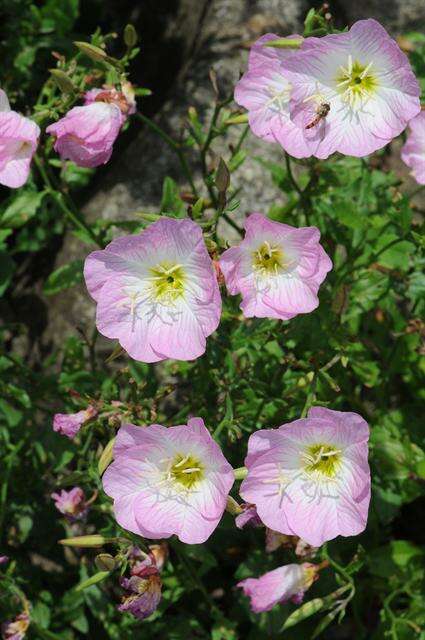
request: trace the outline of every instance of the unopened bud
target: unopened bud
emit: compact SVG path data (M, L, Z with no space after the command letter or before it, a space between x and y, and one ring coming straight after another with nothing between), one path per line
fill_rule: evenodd
M74 41L75 46L83 53L95 61L105 61L108 57L105 51L99 47L96 46L89 43L84 42L80 41Z
M112 555L108 554L98 554L95 558L95 563L97 568L101 571L112 571L116 568L117 564L115 559Z
M115 541L115 538L105 538L104 536L97 534L81 536L63 539L58 541L60 545L75 547L100 547L108 542Z
M124 41L126 45L129 49L133 48L136 44L138 39L137 33L134 26L131 24L127 24L124 29Z
M191 105L188 109L188 116L190 121L197 121L198 117L198 115L196 109L192 106Z
M231 125L243 124L248 123L248 115L249 114L246 113L235 116L233 116L227 119L224 123L226 126Z
M113 457L113 449L115 441L115 438L112 438L108 443L102 453L99 459L98 465L98 469L99 475L102 475L106 469L112 461Z
M222 158L220 158L215 178L215 184L217 188L220 193L225 193L230 185L230 173L228 168L226 164Z
M59 88L63 93L74 93L76 90L76 88L71 80L67 74L63 71L59 69L50 69L51 76Z
M136 215L149 222L154 222L160 219L162 217L158 214L146 212L136 212Z
M301 47L303 40L302 38L280 38L278 39L270 40L262 44L265 47L279 48L290 49L298 49Z

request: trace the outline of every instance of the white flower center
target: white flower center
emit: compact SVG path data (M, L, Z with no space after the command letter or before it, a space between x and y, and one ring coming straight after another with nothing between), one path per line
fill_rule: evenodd
M265 105L265 107L278 112L281 112L286 110L290 98L291 86L289 83L283 87L277 87L272 84L267 87L267 91L270 96Z

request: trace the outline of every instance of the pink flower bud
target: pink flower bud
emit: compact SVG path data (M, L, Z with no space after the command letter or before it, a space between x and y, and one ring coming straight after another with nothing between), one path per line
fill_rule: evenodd
M123 125L128 116L134 114L136 110L136 106L135 95L131 83L127 82L122 84L122 91L118 91L114 86L105 85L101 88L92 89L85 94L84 99L85 99L84 104L87 105L99 102L117 105L121 112L122 122Z
M79 487L75 487L69 491L63 490L59 493L52 493L51 497L55 502L56 508L71 521L82 520L87 514L88 510L83 490Z
M54 415L53 426L54 431L66 436L71 439L74 438L79 431L81 426L93 418L97 415L97 411L93 406L89 406L88 408L73 414L64 414L58 413Z
M122 122L122 116L121 111L117 105L104 102L96 102L80 107L74 107L59 121L47 127L46 132L56 137L54 147L63 160L69 159L75 162L78 166L92 168L108 162L111 156L113 145L119 133Z

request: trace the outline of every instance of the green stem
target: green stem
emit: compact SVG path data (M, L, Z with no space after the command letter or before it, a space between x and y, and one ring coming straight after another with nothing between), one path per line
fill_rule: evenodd
M222 213L222 217L233 229L237 231L240 236L243 237L244 233L243 231L233 220L227 213Z
M142 113L139 112L135 115L154 132L162 138L166 143L176 154L179 160L183 172L190 185L193 194L196 198L200 198L193 179L191 171L185 155L179 143L172 138L159 126L153 121Z
M103 249L103 245L97 237L89 225L86 224L76 211L71 210L65 202L65 198L63 194L57 190L55 188L46 170L46 168L42 160L36 155L34 157L34 161L45 184L48 193L58 206L69 219L77 229L81 230L87 234L93 241L96 244Z
M298 193L302 198L303 195L303 191L299 186L294 177L292 171L290 156L285 151L285 159L286 167L289 179L293 187Z
M331 558L328 552L327 545L326 543L322 549L322 555L336 571L338 573L351 585L355 585L353 579L347 571L341 565Z
M234 158L239 151L247 135L250 128L248 124L242 132L237 143L232 152L231 158Z

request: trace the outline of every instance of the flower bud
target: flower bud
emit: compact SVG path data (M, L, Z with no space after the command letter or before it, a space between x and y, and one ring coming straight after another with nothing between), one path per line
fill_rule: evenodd
M127 24L124 30L124 41L126 45L129 49L133 48L136 44L138 39L137 33L134 26L131 24Z
M105 61L108 56L104 50L94 45L85 42L79 41L74 41L75 46L83 53L93 60L96 61Z
M115 559L112 555L104 553L100 553L95 558L95 563L97 568L101 571L112 571L117 567L117 563Z
M59 69L50 69L51 76L59 88L63 93L74 93L76 90L76 88L71 80L67 74L63 71Z
M113 449L115 441L115 438L112 438L108 443L102 453L99 459L98 465L98 469L99 475L103 475L104 472L111 462L113 458Z
M113 538L105 538L104 536L97 534L81 536L59 540L59 544L66 546L79 547L84 547L88 548L93 547L100 547L107 543L116 540Z

